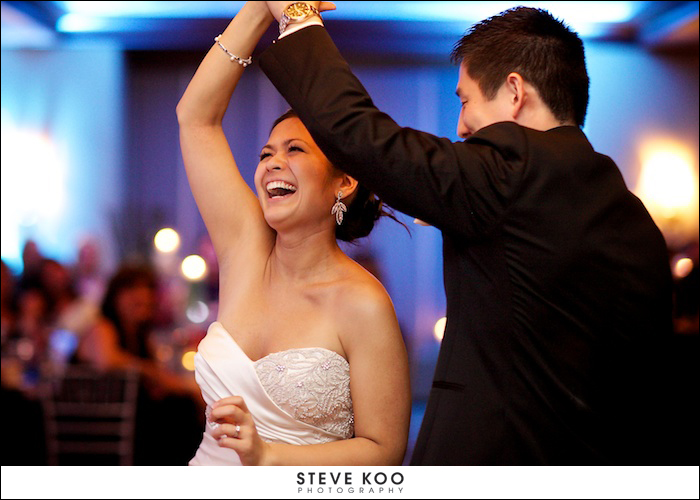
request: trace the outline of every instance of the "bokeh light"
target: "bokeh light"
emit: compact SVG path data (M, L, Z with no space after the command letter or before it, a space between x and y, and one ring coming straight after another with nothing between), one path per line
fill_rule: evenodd
M207 268L205 260L200 255L189 255L182 261L181 268L182 272L186 279L193 281L199 281L204 278Z
M210 310L206 303L202 301L196 301L188 307L186 311L186 315L189 320L194 323L201 323L207 320L209 316Z
M437 340L441 342L444 337L444 334L446 326L447 321L447 317L442 317L435 323L434 330L434 335Z
M690 205L695 191L693 170L686 156L679 150L665 149L650 152L643 162L639 189L649 203L654 204L665 212L667 216L672 216L677 212Z
M166 253L170 253L174 252L179 248L180 242L180 236L173 228L163 228L157 232L154 238L154 245L159 252Z
M183 354L181 361L184 368L189 371L195 371L195 360L194 362L196 351L188 351Z
M687 147L677 141L656 139L646 141L640 150L640 161L641 169L635 191L663 233L669 244L682 244L695 238L698 233L698 187L697 160Z
M674 259L672 266L673 273L676 278L680 279L684 278L690 274L693 269L694 265L693 261L687 257L681 257Z

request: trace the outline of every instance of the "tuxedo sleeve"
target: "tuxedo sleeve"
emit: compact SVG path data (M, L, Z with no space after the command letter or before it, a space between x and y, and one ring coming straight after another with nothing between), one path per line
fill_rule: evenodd
M503 218L520 184L527 161L527 140L522 128L513 123L505 122L486 127L463 142L455 142L399 125L390 117L376 108L366 90L355 76L323 27L311 26L285 37L266 49L259 59L261 68L292 108L296 111L318 145L331 162L374 192L389 205L402 212L425 221L440 229L468 237L479 237L489 233Z

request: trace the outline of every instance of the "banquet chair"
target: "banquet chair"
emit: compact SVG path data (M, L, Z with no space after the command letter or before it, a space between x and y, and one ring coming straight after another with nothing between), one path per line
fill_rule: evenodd
M68 366L63 373L50 376L44 381L41 400L43 409L46 438L47 464L52 465L133 465L134 436L139 378L138 372L128 370L124 371L100 372L84 367Z

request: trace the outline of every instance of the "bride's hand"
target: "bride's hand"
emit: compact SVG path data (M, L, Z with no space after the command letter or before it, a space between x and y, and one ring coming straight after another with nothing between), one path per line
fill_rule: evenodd
M265 460L270 446L259 437L254 421L242 397L232 396L220 400L212 404L212 409L210 421L221 424L212 432L220 447L232 448L238 455L243 465L265 465Z

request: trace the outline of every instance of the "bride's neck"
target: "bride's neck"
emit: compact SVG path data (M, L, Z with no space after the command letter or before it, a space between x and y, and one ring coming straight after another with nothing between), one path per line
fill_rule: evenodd
M286 280L297 282L304 282L325 281L331 277L344 255L337 243L334 233L325 230L307 234L277 234L275 246L270 259L272 278Z

